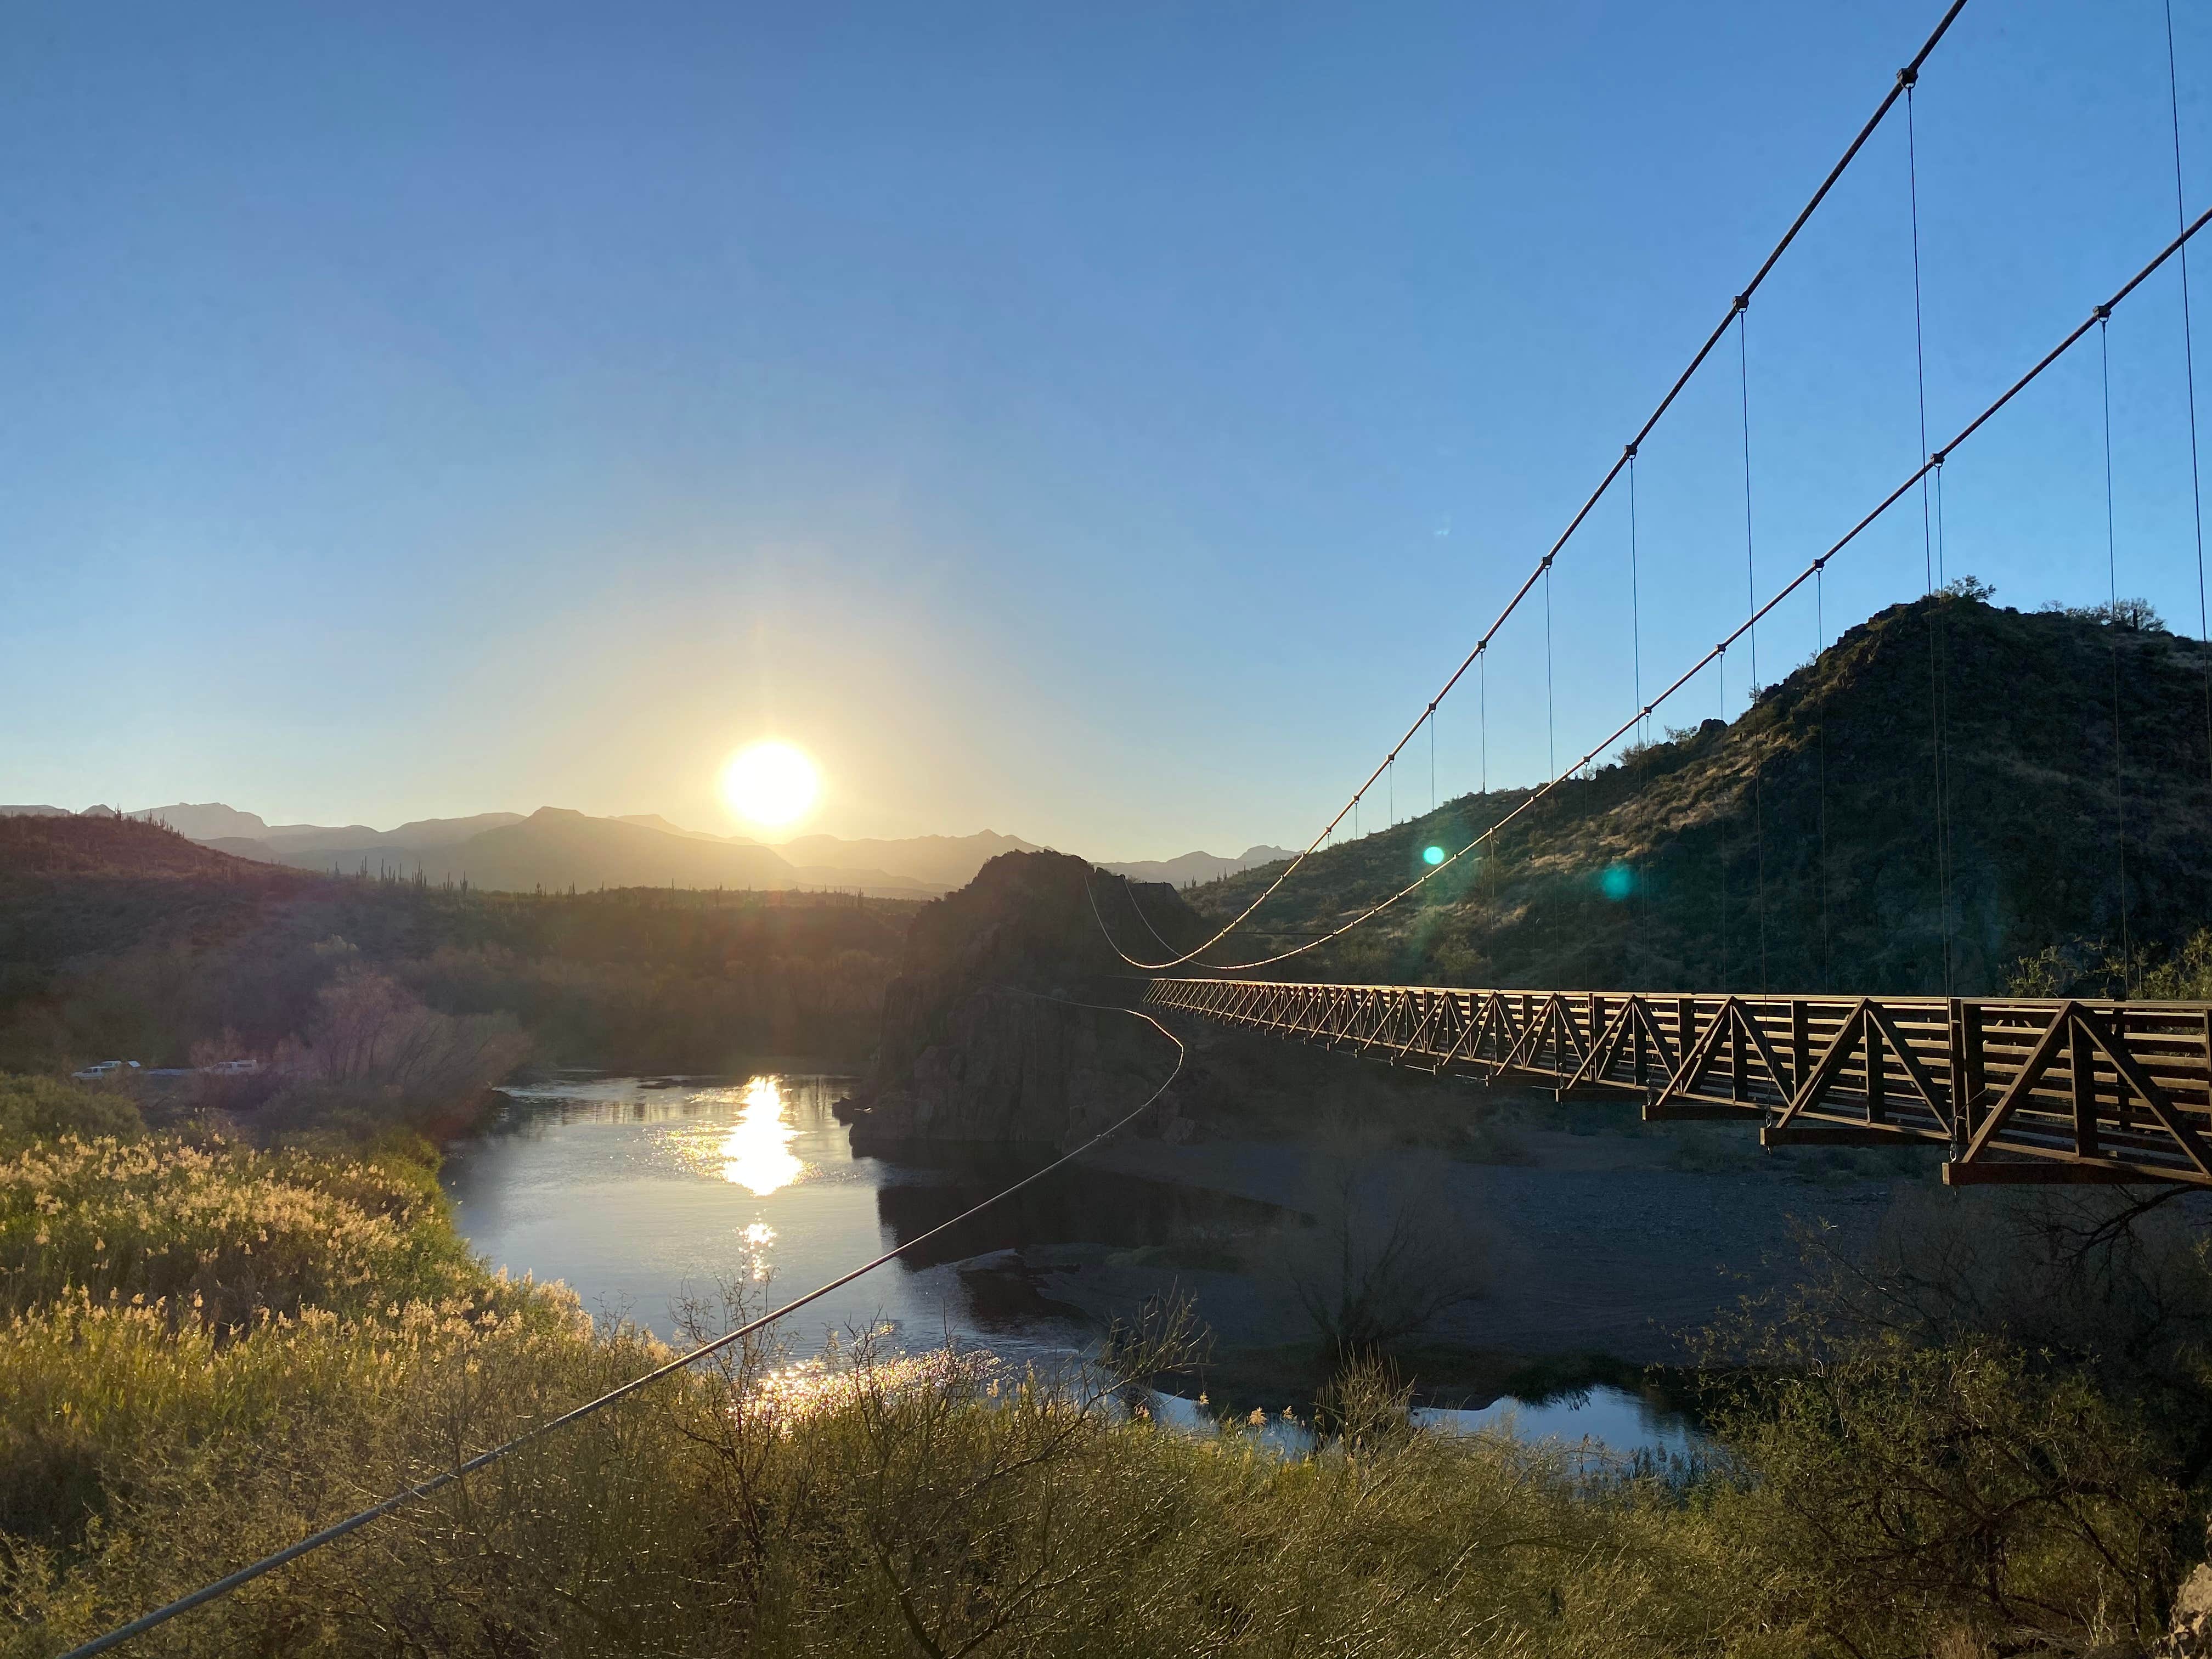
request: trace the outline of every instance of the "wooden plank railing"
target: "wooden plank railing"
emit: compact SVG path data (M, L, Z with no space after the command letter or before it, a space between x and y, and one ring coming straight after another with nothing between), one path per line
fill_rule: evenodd
M2212 1004L2194 1003L1494 990L1225 980L1158 979L1146 991L1146 1004L1431 1071L1550 1087L1561 1097L1639 1098L1647 1119L1719 1118L1759 1121L1764 1145L1932 1141L1949 1147L1947 1182L2176 1181L2212 1187Z

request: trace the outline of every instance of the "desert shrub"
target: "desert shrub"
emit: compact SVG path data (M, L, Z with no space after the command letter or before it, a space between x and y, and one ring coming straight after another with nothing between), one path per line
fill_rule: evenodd
M2148 1000L2204 1000L2212 998L2212 929L2199 929L2168 959L2146 968L2140 976L2139 993Z
M1719 1518L1761 1562L1772 1620L1816 1632L1842 1652L1909 1652L1930 1628L1965 1629L2001 1650L2079 1651L2154 1637L2174 1577L2176 1528L2191 1506L2141 1419L2077 1370L2053 1370L1996 1338L1971 1338L1930 1348L1891 1335L1795 1354L1798 1365L1771 1375L1736 1410L1723 1431L1753 1478L1718 1500Z
M2077 621L2118 627L2136 632L2166 633L2167 624L2148 599L2135 596L2085 606L2068 606L2056 601L2047 602L2040 611Z
M480 1275L462 1243L444 1223L444 1201L428 1168L398 1160L329 1159L296 1151L264 1152L218 1141L197 1146L171 1135L125 1141L66 1137L31 1146L0 1161L0 1312L18 1313L71 1298L127 1307L161 1303L210 1327L230 1329L272 1314L295 1317L311 1309L352 1318L388 1304L447 1298L462 1291Z
M1838 1652L1906 1652L1931 1631L1954 1631L1972 1652L2129 1650L2155 1634L2182 1566L2202 1549L2203 1480L2212 1455L2212 1280L2201 1237L2171 1209L2093 1189L1972 1194L1911 1192L1895 1205L1870 1249L1846 1257L1823 1234L1807 1235L1811 1277L1783 1304L1749 1316L1726 1335L1752 1367L1715 1413L1744 1479L1716 1502L1771 1589L1771 1618L1814 1632Z
M1275 1241L1273 1261L1310 1320L1323 1355L1333 1364L1376 1359L1447 1312L1479 1297L1489 1283L1489 1239L1479 1226L1445 1201L1433 1172L1418 1172L1395 1160L1339 1146L1316 1155L1308 1176L1310 1226L1286 1231Z
M1489 1117L1463 1125L1449 1144L1450 1155L1459 1161L1489 1166L1528 1166L1536 1162L1524 1138L1510 1126Z
M143 1129L140 1114L129 1098L112 1089L88 1087L47 1077L0 1074L0 1149L38 1139L72 1133L88 1137L108 1136L120 1139L135 1136Z
M1759 1167L1765 1155L1754 1138L1741 1128L1703 1124L1670 1125L1668 1166L1686 1173L1741 1173Z

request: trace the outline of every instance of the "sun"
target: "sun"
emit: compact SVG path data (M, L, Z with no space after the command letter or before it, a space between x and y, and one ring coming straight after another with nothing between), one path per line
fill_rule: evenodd
M768 829L786 826L803 819L814 805L820 791L819 772L805 752L785 741L769 739L756 742L733 754L722 769L719 786L725 804L736 816Z

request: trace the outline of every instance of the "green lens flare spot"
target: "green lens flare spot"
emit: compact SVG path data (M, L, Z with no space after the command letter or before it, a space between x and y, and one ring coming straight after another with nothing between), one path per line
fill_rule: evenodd
M1431 845L1425 848L1422 856L1426 864L1433 866L1440 865L1443 862L1445 856L1443 849L1440 846Z

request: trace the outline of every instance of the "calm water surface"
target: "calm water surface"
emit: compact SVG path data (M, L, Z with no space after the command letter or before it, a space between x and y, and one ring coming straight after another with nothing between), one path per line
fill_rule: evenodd
M852 1079L831 1075L786 1073L673 1085L625 1077L511 1090L509 1104L484 1135L451 1149L443 1175L462 1233L496 1267L568 1284L594 1315L628 1318L672 1338L687 1298L716 1303L727 1285L766 1304L790 1299L947 1219L1050 1158L988 1149L932 1148L908 1162L857 1157L831 1109ZM1267 1207L1165 1182L1078 1168L1061 1174L799 1312L784 1329L796 1359L867 1330L890 1349L933 1349L948 1340L987 1347L1006 1361L1056 1363L1080 1354L1093 1334L1075 1320L996 1309L971 1293L953 1263L1015 1244L1084 1243L1129 1246L1164 1243L1189 1227L1262 1222ZM1567 1401L1420 1414L1440 1426L1512 1426L1528 1437L1589 1438L1613 1449L1686 1449L1690 1437L1631 1395L1602 1389ZM1197 1419L1195 1405L1163 1399L1165 1417Z
M830 1109L852 1079L826 1075L780 1074L659 1086L634 1078L555 1084L511 1091L511 1103L483 1137L452 1149L443 1176L462 1231L495 1267L568 1283L594 1314L629 1318L667 1337L678 1334L677 1310L687 1298L717 1299L723 1285L741 1285L752 1298L785 1301L913 1237L987 1194L989 1170L957 1158L933 1168L856 1157ZM786 1337L797 1356L818 1352L829 1335L877 1329L895 1347L928 1347L956 1336L1001 1349L1075 1352L1085 1334L1072 1321L995 1319L975 1305L949 1263L1006 1243L980 1224L959 1231L794 1315Z

